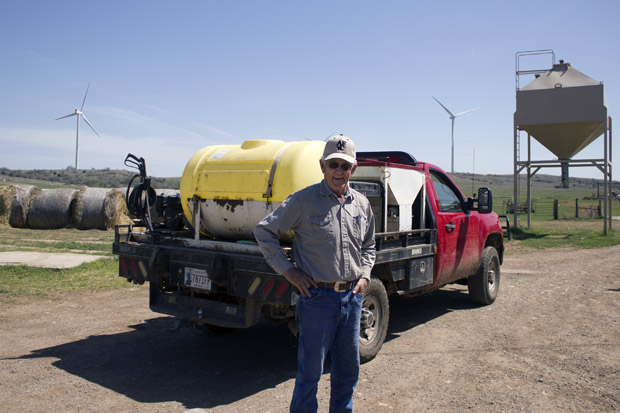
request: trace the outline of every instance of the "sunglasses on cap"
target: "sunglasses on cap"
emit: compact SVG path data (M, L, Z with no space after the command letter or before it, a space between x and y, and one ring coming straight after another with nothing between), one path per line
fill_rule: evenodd
M331 169L335 170L339 168L339 166L341 170L346 171L350 170L352 168L352 164L351 164L347 162L339 163L336 161L329 161L328 163L327 161L327 166Z

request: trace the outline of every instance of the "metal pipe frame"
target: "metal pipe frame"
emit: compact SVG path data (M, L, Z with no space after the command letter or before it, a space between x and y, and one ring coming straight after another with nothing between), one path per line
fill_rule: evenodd
M561 168L563 163L567 163L572 167L596 167L603 173L604 187L604 205L603 212L604 220L603 231L605 236L612 227L612 168L613 164L612 159L612 118L608 116L605 131L603 135L604 139L604 157L600 159L539 160L535 161L531 161L531 137L528 132L527 145L527 161L520 161L520 129L515 122L514 129L514 186L513 209L514 210L513 227L517 229L518 223L518 216L517 209L519 198L519 184L521 172L525 169L527 170L527 194L528 216L528 229L531 225L531 179L537 172L543 168Z

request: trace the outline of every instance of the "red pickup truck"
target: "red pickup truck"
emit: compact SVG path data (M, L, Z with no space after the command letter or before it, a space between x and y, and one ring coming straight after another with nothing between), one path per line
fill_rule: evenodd
M358 152L358 167L350 182L351 186L364 194L370 200L376 220L376 262L372 272L373 279L363 299L360 339L360 355L362 362L376 357L386 337L389 318L389 295L413 296L427 293L450 283L466 283L472 300L483 305L492 304L497 297L500 281L500 267L504 254L503 231L498 215L492 211L492 196L489 188L480 188L476 199L466 197L450 177L438 167L422 162L403 152ZM200 211L206 200L196 195L182 199L180 195L155 198L142 159L138 163L141 183L133 188L141 193L127 196L142 225L117 226L113 250L119 257L119 275L136 283L150 282L150 307L153 311L174 316L197 325L205 325L214 331L251 327L262 318L275 324L288 323L294 332L294 308L298 295L296 289L268 266L253 239L233 240L201 233ZM243 207L242 203L218 199L218 205L225 205L228 211ZM149 213L154 202L161 217L159 224ZM181 208L184 202L194 214L188 218Z

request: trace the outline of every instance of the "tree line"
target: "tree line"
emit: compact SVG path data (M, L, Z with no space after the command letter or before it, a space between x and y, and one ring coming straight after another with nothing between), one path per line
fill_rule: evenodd
M13 178L24 178L24 179L45 181L69 185L79 185L97 188L121 188L126 187L131 179L137 173L125 170L101 169L76 169L70 167L66 169L58 170L34 169L35 170L13 170L2 167L0 170L0 175ZM164 178L151 177L151 185L156 188L165 189L179 189L180 185L180 177Z

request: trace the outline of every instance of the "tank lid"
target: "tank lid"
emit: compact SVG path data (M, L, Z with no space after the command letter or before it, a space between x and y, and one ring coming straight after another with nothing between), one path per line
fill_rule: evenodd
M538 76L531 82L522 88L520 89L523 91L531 90L550 89L561 87L573 87L599 85L600 83L572 67L569 63L565 63L562 59L559 63L553 65L552 69Z

